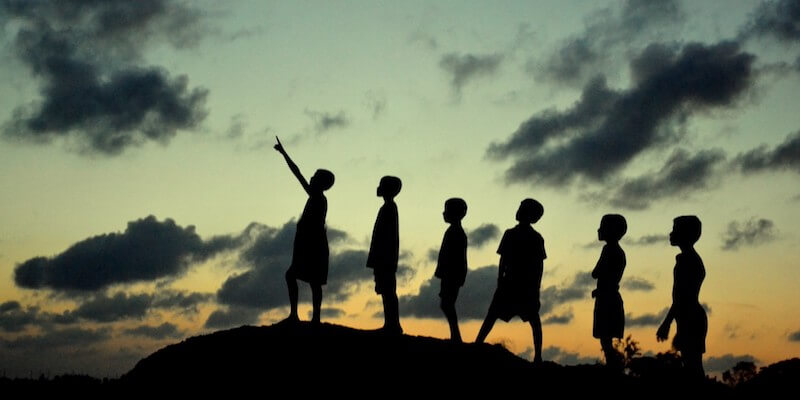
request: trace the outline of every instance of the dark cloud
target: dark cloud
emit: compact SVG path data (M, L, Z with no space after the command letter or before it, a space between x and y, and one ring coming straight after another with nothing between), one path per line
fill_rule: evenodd
M296 225L293 220L278 228L260 225L252 234L252 241L244 247L240 257L240 263L249 268L243 272L238 273L228 278L217 292L217 300L222 304L237 307L246 307L264 310L288 306L288 296L284 275L291 261ZM366 251L358 249L349 249L337 251L336 247L349 239L347 233L328 227L328 239L332 249L329 261L329 272L327 285L323 288L325 298L335 301L345 301L362 284L372 281L372 271L366 268ZM402 278L414 273L406 264L398 267L398 277Z
M7 332L20 332L28 326L36 323L38 319L38 309L29 307L24 310L18 301L8 301L0 304L0 330Z
M438 260L438 258L439 250L435 249L429 249L427 253L427 257L428 261L435 262L439 261Z
M756 9L752 15L752 19L744 29L742 33L744 37L758 36L763 37L768 37L783 42L787 42L791 43L800 41L800 3L796 0L777 0L775 1L763 1Z
M621 55L619 51L634 45L654 39L659 28L671 27L681 22L685 16L678 0L661 1L657 0L631 0L623 2L620 8L615 7L604 9L587 20L584 30L580 33L567 39L542 62L529 61L527 68L538 80L573 85L581 83Z
M147 294L130 295L120 292L111 297L104 295L98 295L83 303L72 313L74 316L91 321L102 322L109 322L132 318L140 319L144 317L150 307L153 297Z
M190 292L186 292L169 290L157 293L153 297L151 306L154 308L169 309L179 309L187 313L198 313L198 305L209 302L216 296L212 293Z
M338 113L334 114L326 112L320 112L308 110L305 110L305 114L311 118L314 122L314 128L317 133L323 133L330 130L344 128L350 125L350 120L343 111L339 111Z
M634 277L625 278L622 282L622 288L631 291L651 291L656 287L653 283L646 279L639 277L632 276Z
M789 341L796 342L800 342L800 330L799 330L789 334L788 339Z
M480 225L478 228L467 232L469 246L472 247L478 248L482 247L490 241L498 237L500 232L499 227L494 224L489 223Z
M731 368L740 362L748 362L759 363L759 360L751 355L740 355L726 354L718 357L712 356L706 358L703 363L704 367L707 372L723 372Z
M93 345L110 339L111 335L111 329L106 327L97 329L68 328L57 330L49 331L39 335L26 335L18 337L13 340L7 340L2 342L5 347L10 349L29 350L51 349L67 347L76 348L80 348Z
M773 221L767 219L754 217L746 221L733 221L729 223L727 230L723 236L723 241L722 250L736 250L742 246L755 246L770 242L776 239L777 233Z
M716 107L732 106L751 86L753 78L752 66L755 56L742 52L736 42L723 42L712 45L689 43L678 49L657 44L649 46L631 62L634 85L626 90L609 89L603 77L595 78L585 86L581 98L569 109L563 112L548 110L537 114L521 124L506 142L491 144L486 155L497 160L513 159L514 163L505 173L508 183L545 184L559 188L579 178L591 182L604 182L618 173L639 155L657 146L676 144L681 135L680 130L673 129L674 123L684 121L692 114ZM639 187L650 187L656 180L672 184L669 190L659 189L659 196L678 194L678 182L700 185L706 182L683 169L687 164L698 163L711 164L721 156L715 151L702 151L694 156L677 152L657 176L657 180L650 179L630 182L622 193L638 194Z
M659 171L641 176L627 181L615 188L609 196L608 203L616 207L631 209L645 209L655 200L680 196L685 196L694 191L707 188L711 180L718 175L718 169L725 157L725 153L721 150L702 150L693 155L682 149L676 149Z
M497 278L498 270L497 266L486 266L468 272L464 286L460 290L456 305L459 319L484 319L497 285ZM417 294L400 296L400 314L421 318L442 318L443 314L439 307L440 299L438 295L441 281L437 278L432 278L422 283ZM541 290L540 297L542 305L540 311L541 315L546 316L557 306L585 298L594 281L588 273L579 273L570 281L566 282L562 287L550 286Z
M438 65L451 76L450 83L455 93L460 94L463 87L468 83L482 76L488 76L494 74L504 59L504 55L499 53L482 55L449 53L442 56Z
M545 360L550 360L562 365L594 364L598 363L598 359L595 357L585 357L576 352L571 352L556 346L550 346L542 349L542 358ZM527 351L529 360L532 353L532 349Z
M17 55L41 84L41 101L17 108L2 130L4 136L36 143L48 143L57 138L66 139L87 154L116 155L133 146L139 146L149 141L166 144L179 130L194 129L206 116L205 103L208 91L201 88L189 89L187 76L171 77L164 68L140 65L141 54L148 42L166 41L179 48L195 44L201 35L200 13L182 3L166 0L149 0L133 3L122 0L91 2L74 0L57 2L20 1L9 0L0 2L0 14L4 14L7 25L17 27L15 45Z
M170 338L180 338L185 334L178 330L176 325L165 321L163 324L157 326L141 325L134 328L127 329L123 332L130 336L136 336L149 338L159 340Z
M321 313L321 318L328 319L328 318L333 319L345 317L346 313L343 309L337 308L322 308ZM313 315L313 310L309 310L308 314L308 318L311 319Z
M626 314L625 319L625 325L628 327L640 327L657 326L661 324L669 311L669 307L663 309L659 312L655 314L645 314L634 316L629 313Z
M171 218L160 222L153 216L129 222L125 232L105 234L89 238L75 244L62 253L50 258L38 257L30 259L16 266L14 273L15 283L20 287L34 289L50 289L62 291L96 291L115 284L126 284L155 280L160 278L180 276L194 263L203 261L223 251L231 250L240 245L242 237L216 237L204 242L195 231L194 226L180 227Z
M560 315L552 315L548 316L542 320L542 324L556 324L565 325L570 323L574 318L574 313L570 310L565 313Z
M800 173L800 131L788 135L784 142L771 149L764 145L737 156L733 161L734 166L738 168L742 173L748 174L766 171L777 171L786 170Z
M207 328L221 329L235 327L243 325L251 325L257 322L262 311L257 309L246 307L238 307L234 306L229 308L216 310L210 314L204 325Z

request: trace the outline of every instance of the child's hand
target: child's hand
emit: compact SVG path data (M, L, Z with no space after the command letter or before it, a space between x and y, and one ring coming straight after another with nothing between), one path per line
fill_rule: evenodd
M596 298L597 294L597 289L596 289L591 292L591 296L592 298Z
M285 154L285 151L278 137L276 135L276 138L277 144L273 146L275 150L282 154Z
M670 324L665 321L666 322L662 323L657 332L657 338L658 342L662 342L668 339L669 334Z

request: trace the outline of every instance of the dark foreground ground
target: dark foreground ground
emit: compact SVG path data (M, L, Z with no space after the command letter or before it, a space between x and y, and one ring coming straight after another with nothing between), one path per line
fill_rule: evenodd
M683 376L676 359L668 356L635 358L624 372L610 371L602 365L561 366L551 362L535 365L514 355L499 345L463 344L427 337L389 335L378 331L359 330L331 324L285 323L259 327L247 326L191 338L164 348L143 359L130 371L117 380L100 380L84 376L63 376L48 380L18 380L0 379L0 396L13 390L46 390L56 392L73 389L88 393L128 394L167 389L191 392L216 391L236 392L256 387L266 397L307 397L311 395L345 396L358 398L409 395L422 398L457 395L494 398L501 394L525 397L577 395L612 396L616 398L675 398L687 396L712 396L716 398L797 398L800 385L800 359L786 360L761 369L757 375L734 388L713 380L691 380Z

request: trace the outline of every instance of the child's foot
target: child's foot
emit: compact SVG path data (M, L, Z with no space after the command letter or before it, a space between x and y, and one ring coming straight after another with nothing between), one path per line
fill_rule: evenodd
M287 318L280 322L293 323L297 323L299 322L299 318L297 314L290 314Z
M543 363L542 357L537 355L537 356L534 357L533 364L537 366L541 366Z

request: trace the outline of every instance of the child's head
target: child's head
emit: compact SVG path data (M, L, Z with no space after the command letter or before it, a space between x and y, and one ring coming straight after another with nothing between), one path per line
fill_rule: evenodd
M467 210L467 204L463 199L459 198L451 198L445 201L444 208L443 216L445 222L450 223L454 223L459 221L465 217Z
M522 201L516 214L516 219L521 223L526 223L531 224L536 223L540 219L543 214L543 208L542 204L535 200L530 198L527 198Z
M333 186L335 179L334 175L331 171L324 169L318 169L315 173L311 178L309 183L311 187L320 191L321 192L328 190L329 188Z
M679 216L673 220L673 229L669 236L670 244L674 246L692 246L698 241L701 235L701 222L697 216L691 215L687 216Z
M394 176L385 176L381 178L379 185L377 189L377 195L386 198L394 198L401 191L402 183L400 179Z
M602 217L599 229L598 230L598 239L606 241L619 241L625 234L627 230L627 224L625 219L622 215L616 214L607 214Z

